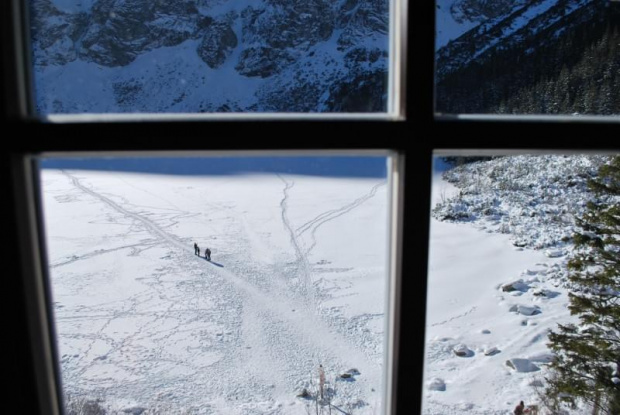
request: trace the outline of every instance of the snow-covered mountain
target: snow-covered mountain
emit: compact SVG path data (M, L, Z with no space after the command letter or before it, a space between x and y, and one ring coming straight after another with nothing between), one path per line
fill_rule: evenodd
M436 45L437 75L438 81L474 62L478 64L483 63L495 53L524 45L531 45L530 53L546 42L552 42L572 27L586 21L609 4L609 0L524 0L505 2L501 1L447 0L445 5L440 3L441 7L437 23L437 41ZM532 44L533 39L540 39L542 34L546 40Z
M459 37L466 32L482 23L499 17L504 16L526 4L527 0L436 0L436 49L441 48L451 41Z
M39 110L44 113L117 112L211 112L215 111L344 112L386 112L389 15L389 0L345 0L334 2L323 0L250 0L241 2L221 0L182 0L171 2L155 2L147 0L31 0L31 9L35 85Z

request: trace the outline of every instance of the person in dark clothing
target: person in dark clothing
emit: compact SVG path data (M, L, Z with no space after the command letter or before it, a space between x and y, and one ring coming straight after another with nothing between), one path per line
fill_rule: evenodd
M523 415L524 413L524 402L522 401L520 401L519 405L516 406L514 411L514 415Z
M195 255L199 255L200 254L200 250L197 244L198 243L194 243Z
M208 260L210 260L211 254L211 250L208 248L206 248L205 253L205 258Z

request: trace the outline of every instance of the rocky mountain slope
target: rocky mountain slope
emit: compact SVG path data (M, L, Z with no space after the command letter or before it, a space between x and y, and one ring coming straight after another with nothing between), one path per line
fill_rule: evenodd
M107 112L208 112L213 111L344 112L378 112L386 110L388 53L389 5L388 0L345 0L337 2L322 0L254 0L239 2L216 0L157 2L146 0L95 0L88 4L79 0L31 0L33 55L38 108L44 113Z
M488 9L485 2L450 2L447 8L451 19L438 17L438 29L436 59L437 111L443 113L570 114L585 114L608 115L620 113L620 98L613 92L620 83L620 59L615 49L620 25L620 3L608 0L532 0L513 3L514 7Z

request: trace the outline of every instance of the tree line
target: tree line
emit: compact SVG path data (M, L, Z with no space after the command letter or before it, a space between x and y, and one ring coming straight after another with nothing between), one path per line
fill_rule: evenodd
M481 58L443 79L436 85L437 111L444 113L536 114L588 114L607 115L620 114L620 4L611 3L596 9L592 16L588 16L585 9L579 23L579 16L575 16L570 24L560 21L547 30L529 37L517 46L508 49L496 48L488 52Z

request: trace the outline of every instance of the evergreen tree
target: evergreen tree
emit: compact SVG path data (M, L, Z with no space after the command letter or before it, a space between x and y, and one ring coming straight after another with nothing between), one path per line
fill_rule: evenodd
M571 324L559 325L558 331L549 334L550 346L557 358L550 366L552 375L548 380L547 393L556 406L565 397L580 398L594 407L594 413L620 415L620 323L620 156L616 156L610 163L601 167L597 178L590 180L589 185L596 198L587 204L587 211L577 221L580 231L574 236L575 250L568 264L572 286L569 309L572 315L578 315L580 326Z

